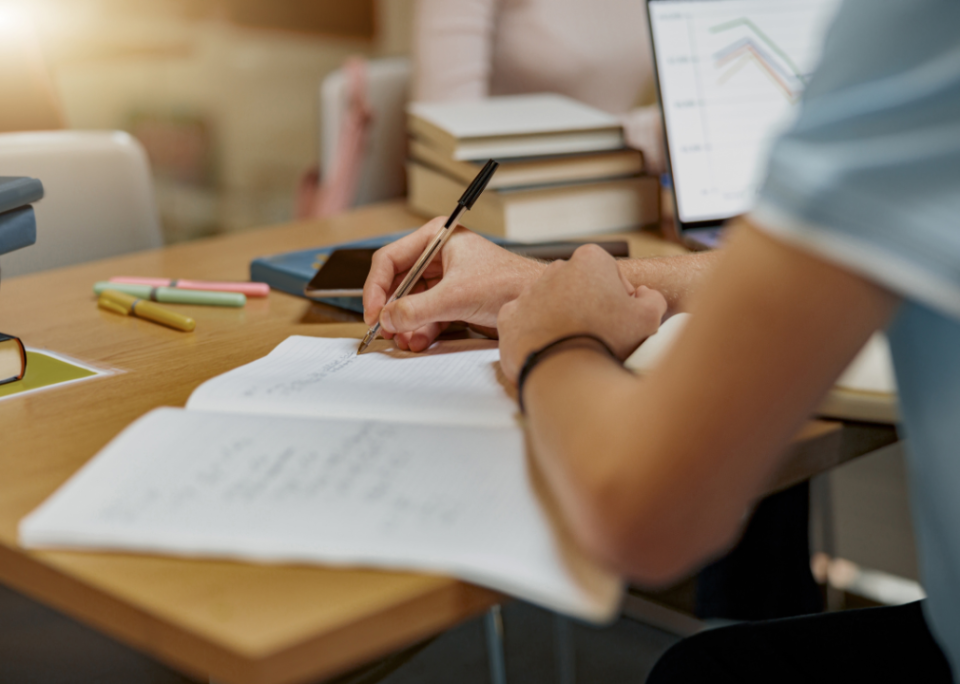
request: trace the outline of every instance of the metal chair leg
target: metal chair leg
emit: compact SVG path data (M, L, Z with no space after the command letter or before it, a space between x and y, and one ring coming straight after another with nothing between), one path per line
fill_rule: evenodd
M558 684L575 684L576 678L575 666L576 658L572 626L570 621L565 617L559 614L554 614L554 644L557 679Z
M831 561L837 557L837 550L833 499L830 473L825 473L811 480L811 508L818 527L818 532L820 551L826 555ZM828 611L836 611L843 608L844 601L843 592L833 586L827 580L826 589L826 607Z
M495 605L485 614L484 625L487 644L491 684L507 684L503 638L503 623L500 605Z

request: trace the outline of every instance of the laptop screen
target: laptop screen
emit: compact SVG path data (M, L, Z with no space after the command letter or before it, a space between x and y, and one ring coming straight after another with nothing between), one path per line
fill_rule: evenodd
M750 210L764 174L766 151L777 132L789 122L807 82L819 60L823 38L839 5L839 0L647 0L656 68L679 224L684 227L712 225Z

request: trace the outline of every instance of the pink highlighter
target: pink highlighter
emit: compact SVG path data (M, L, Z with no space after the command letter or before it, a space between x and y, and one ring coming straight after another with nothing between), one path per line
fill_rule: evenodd
M111 282L152 286L153 287L171 287L184 289L242 293L248 297L266 297L269 293L269 284L257 282L224 281L224 282L179 279L122 276L109 278Z

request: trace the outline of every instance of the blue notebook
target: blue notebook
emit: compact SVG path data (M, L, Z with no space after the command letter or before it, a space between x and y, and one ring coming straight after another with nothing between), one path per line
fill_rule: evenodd
M250 277L252 281L265 282L272 288L300 297L304 297L304 288L316 273L322 260L336 249L351 248L377 248L396 240L413 231L405 231L378 237L321 247L256 258L250 263ZM361 297L339 297L317 300L335 306L359 313L363 311Z
M0 214L29 205L41 199L44 195L44 189L42 183L38 179L27 177L12 177L0 176Z
M304 297L304 289L329 254L335 250L347 248L379 248L413 232L409 230L372 238L257 258L252 261L250 267L250 280L268 283L273 288L297 296ZM547 261L569 258L575 249L585 243L567 241L532 243L518 243L503 238L487 236L489 240L515 253ZM338 297L315 300L359 313L363 311L361 297ZM629 244L622 240L608 241L589 241L602 247L614 257L629 257Z
M10 211L0 213L0 255L34 244L36 240L36 222L33 208L29 205Z

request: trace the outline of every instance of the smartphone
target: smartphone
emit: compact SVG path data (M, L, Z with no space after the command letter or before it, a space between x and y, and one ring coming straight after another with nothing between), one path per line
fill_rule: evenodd
M339 297L360 297L370 268L375 248L334 249L304 290L305 296L312 299L323 299ZM505 249L521 255L548 261L570 258L575 249L585 243L573 242L530 243L506 243L502 245ZM630 255L627 241L593 241L615 257L625 257Z
M338 249L333 251L311 280L305 287L304 294L310 298L360 297L371 265L373 255L376 249L370 248L355 248L351 249Z

